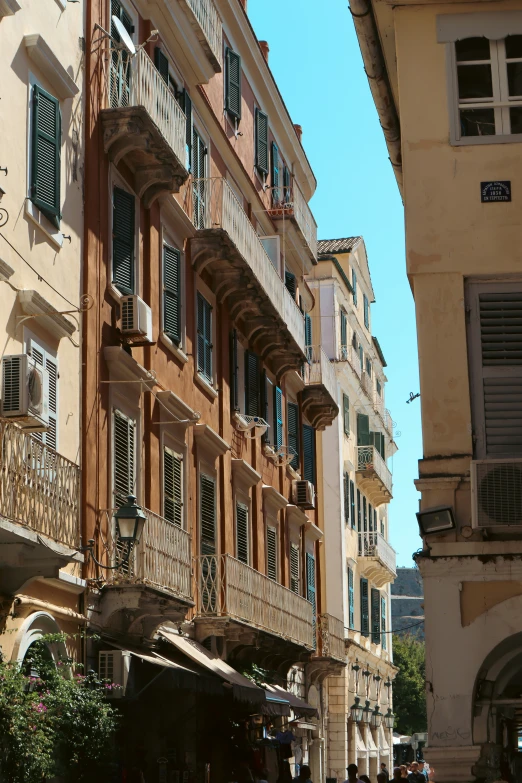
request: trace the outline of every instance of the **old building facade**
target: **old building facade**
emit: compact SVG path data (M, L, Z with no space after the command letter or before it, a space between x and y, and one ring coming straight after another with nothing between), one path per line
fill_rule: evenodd
M427 708L429 732L427 755L439 781L516 779L520 776L520 699L522 660L520 641L520 522L520 329L519 310L521 295L518 191L520 176L520 65L522 53L522 11L518 2L474 3L388 2L354 0L351 8L374 98L405 204L407 269L416 305L422 409L423 452L416 484L422 495L420 523L425 545L417 560L424 584Z

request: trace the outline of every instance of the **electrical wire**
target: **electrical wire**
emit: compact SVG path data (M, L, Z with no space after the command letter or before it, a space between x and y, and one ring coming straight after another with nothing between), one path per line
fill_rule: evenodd
M394 634L399 633L410 628L416 627L424 623L424 620L421 620L411 625L407 626L400 629L396 629L385 631L379 631L379 635L381 636L385 634ZM363 631L348 627L349 626L344 626L345 630L351 631L353 633L358 633L363 634Z

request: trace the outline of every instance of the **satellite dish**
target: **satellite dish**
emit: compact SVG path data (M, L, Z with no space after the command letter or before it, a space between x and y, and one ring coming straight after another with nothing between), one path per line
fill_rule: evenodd
M112 24L119 36L121 43L128 52L132 55L136 54L136 49L132 40L128 32L121 21L117 16L113 15L112 18Z

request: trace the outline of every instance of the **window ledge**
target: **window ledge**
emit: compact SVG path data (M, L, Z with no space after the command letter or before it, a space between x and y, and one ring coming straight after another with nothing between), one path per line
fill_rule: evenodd
M0 0L0 18L13 15L20 10L20 6L17 0Z
M219 394L218 391L213 388L199 373L195 373L194 378L198 385L208 394L214 398L218 398Z
M14 273L14 269L6 262L0 258L0 282L7 282L11 278Z
M232 459L232 471L233 477L239 484L248 489L254 486L260 482L262 477L251 465L244 460L240 459Z
M188 357L183 351L180 347L176 346L174 342L162 331L160 335L160 340L171 353L180 361L185 365L188 361Z
M214 460L223 455L230 450L230 445L224 441L208 424L201 424L197 423L194 428L194 435L197 442Z
M171 418L180 419L179 426L187 426L198 423L202 415L188 406L183 400L170 390L156 392L156 396L161 404L160 413L160 420L162 424L176 424L177 422Z
M24 36L24 42L29 56L45 76L55 91L58 98L62 100L73 97L78 94L79 88L42 36L38 33L30 34Z
M280 510L288 505L288 500L273 487L270 485L263 485L262 490L263 499L266 506L277 513Z
M111 380L137 381L142 381L145 388L150 390L156 385L156 381L149 371L142 366L126 351L120 346L106 346L103 350L104 357L109 369L109 375ZM141 392L141 385L139 389Z
M46 330L58 340L73 335L77 328L75 324L60 313L43 297L37 291L23 289L18 292L18 299L21 306L22 310L26 317L37 316Z
M305 529L305 534L308 540L316 541L320 540L323 536L323 531L318 527L311 521L308 521L305 526L304 531Z
M63 245L63 235L61 231L54 226L52 224L34 204L28 196L25 201L25 214L34 224L38 226L56 248L61 249Z
M297 506L289 503L286 507L286 515L288 524L293 524L299 527L303 526L310 522L309 518L302 509Z
M477 137L466 137L459 139L451 139L450 146L466 146L475 145L494 144L517 143L522 143L522 134L511 134L509 135L496 135Z

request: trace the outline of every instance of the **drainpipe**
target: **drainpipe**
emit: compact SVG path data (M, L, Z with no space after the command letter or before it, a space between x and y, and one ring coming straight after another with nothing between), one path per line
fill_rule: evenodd
M401 194L403 181L400 128L400 124L386 71L386 67L373 12L370 0L350 0L349 9L352 16L370 88L384 135L390 158Z

